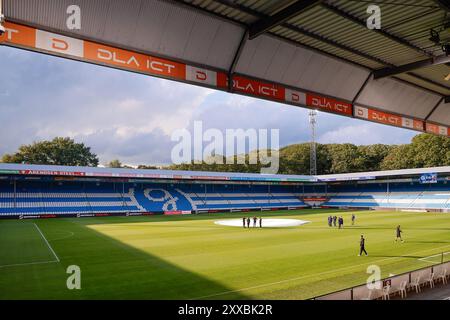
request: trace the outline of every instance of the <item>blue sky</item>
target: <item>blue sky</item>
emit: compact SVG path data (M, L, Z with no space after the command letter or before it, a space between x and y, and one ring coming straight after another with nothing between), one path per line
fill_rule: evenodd
M89 146L99 156L101 164L117 158L128 164L169 164L172 147L177 143L170 140L173 131L182 127L192 131L193 121L202 120L204 128L231 129L280 129L280 146L309 141L308 110L304 109L155 78L39 54L0 46L0 154L15 152L20 145L58 136L69 136ZM318 141L322 143L344 143L365 144L380 143L393 144L408 143L416 132L323 113L318 114Z

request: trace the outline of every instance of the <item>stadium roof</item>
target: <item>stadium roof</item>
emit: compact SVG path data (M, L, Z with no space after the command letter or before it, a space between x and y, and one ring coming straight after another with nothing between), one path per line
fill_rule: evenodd
M300 1L284 0L134 0L105 1L101 0L0 0L6 19L7 32L0 39L2 44L165 78L299 106L311 108L380 123L450 136L450 89L450 83L444 79L450 74L450 59L436 43L430 40L431 29L441 31L440 40L444 43L450 40L450 34L446 31L450 6L441 0L411 0L376 3L381 9L381 29L369 30L366 26L368 2L349 0ZM66 22L68 5L77 4L81 9L82 26L80 30L68 30Z
M119 168L84 167L66 166L38 165L18 164L10 164L0 163L0 174L40 175L65 176L94 177L129 178L167 179L200 180L222 180L245 181L314 181L314 177L299 175L278 175L264 174L242 173L187 171L167 170L131 169Z
M420 175L427 173L450 174L450 167L443 167L412 169L397 170L370 172L324 175L313 176L245 173L213 172L189 171L167 170L133 169L125 169L90 167L39 165L17 164L12 164L0 163L0 175L52 176L86 177L121 178L171 179L182 180L229 181L251 181L294 182L306 182L368 180L384 177Z

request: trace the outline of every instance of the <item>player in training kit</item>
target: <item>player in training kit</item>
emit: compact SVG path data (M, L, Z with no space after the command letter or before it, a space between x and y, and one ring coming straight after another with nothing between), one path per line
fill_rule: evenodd
M251 221L249 217L247 219L247 227L250 228L250 221Z
M395 239L396 243L400 238L401 242L405 242L404 241L402 238L401 234L403 231L402 232L401 228L399 224L396 229L396 241Z
M364 252L367 257L368 255L368 254L365 249L365 239L363 235L361 235L360 244L360 252L358 256L361 256L363 252Z
M253 218L253 227L256 227L257 223L257 218L255 215Z
M243 219L243 228L246 228L246 220L244 216Z
M354 225L356 218L355 214L352 214L352 225Z
M262 227L262 217L260 217L259 220L259 225L261 229Z

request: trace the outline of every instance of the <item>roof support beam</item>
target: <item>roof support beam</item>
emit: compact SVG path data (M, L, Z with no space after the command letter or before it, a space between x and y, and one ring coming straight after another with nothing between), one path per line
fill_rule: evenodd
M428 120L439 106L445 99L443 96L438 102L432 109L425 118L424 120L427 121L428 121Z
M255 38L276 26L280 25L304 11L322 2L322 0L303 0L301 1L297 1L289 6L283 9L272 16L259 20L250 26L249 36L250 40Z
M372 56L366 53L339 43L306 30L302 28L285 23L284 22L281 26L292 31L302 34L322 42L354 54L365 58L369 60L378 62L378 63L387 67L394 67L396 66L380 59ZM213 0L216 2L235 9L261 19L268 19L269 16L236 3L225 0ZM447 90L450 88L426 78L421 77L415 74L408 72L409 75L443 89ZM396 78L397 80L430 92L441 96L442 94L431 89L420 86L411 82ZM312 50L318 51L323 54L327 54L326 52L307 45L302 45ZM293 40L283 37L275 35L277 37L289 42L294 43ZM356 63L346 59L339 57L338 58L354 64ZM295 43L295 45L301 45L300 43Z
M242 37L239 45L234 56L233 60L228 72L228 91L232 93L233 87L233 75L234 73L240 57L246 42L248 38L248 30L247 28Z
M445 64L450 62L450 56L443 55L435 58L431 58L395 67L385 68L374 71L374 78L377 79L383 78L404 73L423 68L431 66Z
M375 29L371 30L391 40L408 47L430 57L433 57L432 53L428 52L425 50L418 47L407 41L388 32L382 29ZM346 19L366 28L367 28L366 21L358 18L337 7L324 2L320 4L321 6Z

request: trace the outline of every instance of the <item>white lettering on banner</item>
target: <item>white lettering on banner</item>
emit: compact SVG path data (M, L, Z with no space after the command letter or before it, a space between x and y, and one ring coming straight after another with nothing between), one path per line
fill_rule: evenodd
M36 30L36 48L48 51L65 54L82 58L84 57L84 41L77 39L56 34L40 30Z
M157 72L172 73L171 71L176 68L175 67L175 66L170 64L148 59L147 62L147 69L152 70Z
M6 32L7 38L8 41L12 41L12 35L16 33L19 33L19 31L14 29L6 28Z
M373 120L385 123L396 124L394 125L399 125L399 119L397 116L384 114L382 113L378 113L374 112L371 117L372 119Z
M441 135L443 135L447 136L448 132L448 128L443 126L439 126L438 128L440 136Z
M341 103L335 102L337 103L332 103L328 101L324 98L319 98L316 97L312 98L312 106L324 109L332 110L337 111L344 113L346 113L349 107L348 105L345 105Z
M357 106L355 106L355 113L354 111L355 116L361 118L368 119L368 109L363 107Z
M129 66L129 65L133 64L137 67L141 67L138 61L135 56L132 55L128 60L124 60L120 59L120 58L116 52L111 52L110 50L104 49L100 49L99 47L97 57L102 60L115 62L116 63L125 65Z
M285 89L285 100L292 103L300 105L306 105L306 94L302 92L296 91L289 89Z
M256 89L251 82L250 82L245 85L240 84L239 80L233 80L234 86L234 88L243 91L270 97L276 97L277 95L278 90L275 88L268 86L262 85L256 85Z
M186 68L186 80L209 85L213 86L217 86L217 74L216 72L187 65Z

